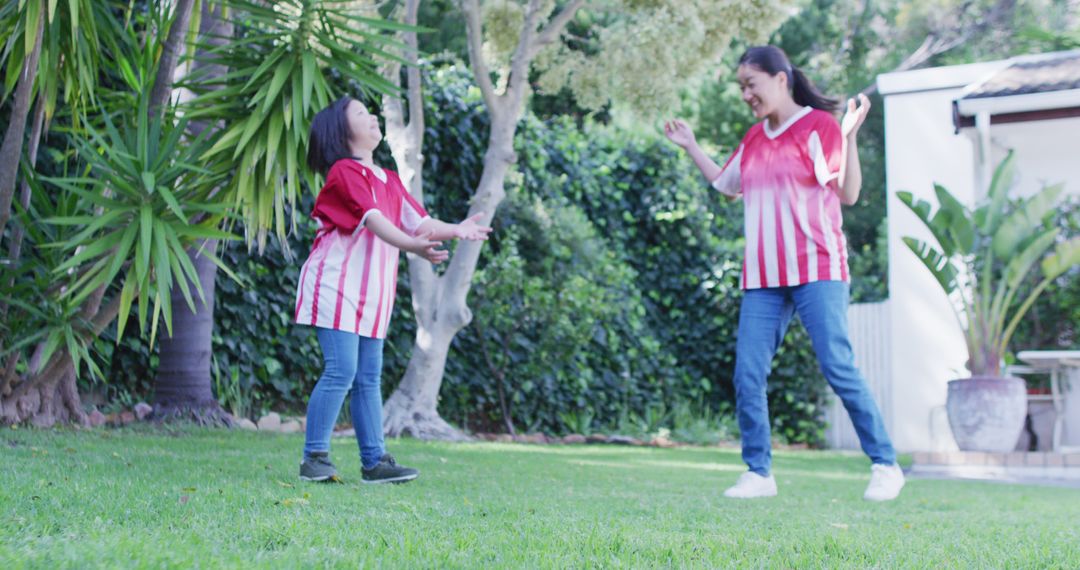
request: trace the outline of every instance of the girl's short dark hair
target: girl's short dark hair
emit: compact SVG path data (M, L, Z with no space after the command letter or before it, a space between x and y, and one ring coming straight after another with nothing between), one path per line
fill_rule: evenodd
M839 100L828 97L821 93L807 76L800 70L792 65L789 59L783 50L775 46L768 45L751 47L745 51L738 61L738 65L750 65L770 75L774 75L783 72L787 75L793 98L797 104L831 112L839 108Z
M351 156L349 142L351 134L346 113L347 107L353 98L346 96L335 101L327 107L318 112L312 120L308 143L307 164L310 169L325 176L336 161Z

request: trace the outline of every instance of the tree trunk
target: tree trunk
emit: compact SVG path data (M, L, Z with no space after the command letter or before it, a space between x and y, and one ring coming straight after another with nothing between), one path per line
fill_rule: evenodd
M29 421L37 427L49 427L55 424L68 422L86 425L87 419L83 411L77 389L75 372L70 355L64 350L57 350L47 363L41 363L42 348L39 344L29 363L30 372L22 382L0 397L0 425L9 425ZM119 311L119 296L114 297L104 308L99 307L103 298L93 294L85 306L82 316L90 321L90 329L85 333L97 337L115 318Z
M171 294L173 310L173 337L163 336L159 346L159 366L154 385L155 419L192 418L201 423L232 425L232 418L221 409L212 392L211 360L217 266L206 257L191 255L202 284L205 302L195 299L196 312L191 311L178 285L174 285ZM213 9L204 1L202 7L200 34L205 43L216 46L222 46L233 33L232 22L222 16L223 6L219 4ZM228 67L207 62L208 55L203 52L193 65L193 70L205 71L207 79L219 78L225 75ZM188 128L196 136L207 128L216 127L202 122L194 122ZM217 246L216 241L203 244L210 252Z
M0 376L0 424L12 424L27 421L38 427L49 427L59 422L88 425L87 417L83 410L77 387L75 370L68 358L65 363L63 372L59 379L25 391L13 392L11 388L17 378L15 369L21 354L17 351L9 355ZM29 104L33 96L32 88L36 78L41 46L44 33L44 10L39 17L37 41L30 55L24 63L23 73L16 93L15 106L0 156L0 223L0 237L10 217L15 182L21 155L23 137ZM40 141L43 135L45 114L44 99L37 98L27 154L31 168L35 167ZM24 228L17 224L12 230L8 262L15 266L20 262ZM20 203L24 210L30 206L31 190L28 181L22 180ZM6 303L0 308L0 319L7 319L8 307Z
M34 114L34 120L31 131L27 154L31 170L35 167L40 140L44 136L45 98L38 98ZM0 396L7 396L10 392L10 385L16 380L16 368L21 356L21 351L15 351L6 357L7 364L0 373ZM16 223L12 229L12 235L9 247L8 263L11 268L17 269L21 261L22 244L25 234L25 229L21 223ZM30 184L24 178L21 183L20 198L20 205L24 211L28 210L32 196ZM9 306L6 302L0 302L0 321L7 321ZM6 285L9 289L15 285L14 271ZM4 344L0 341L0 352Z
M437 412L438 398L450 345L455 335L472 321L472 315L467 305L467 298L483 242L464 241L458 244L447 270L442 276L435 276L427 262L410 257L410 274L415 312L418 326L412 354L404 378L384 405L384 430L389 436L411 435L418 438L460 440L468 437L442 419ZM512 147L517 126L523 114L529 68L539 49L557 38L576 11L584 4L583 0L572 0L541 29L538 25L542 10L540 0L530 0L504 92L497 95L482 55L482 30L480 9L477 0L462 0L461 7L465 16L469 45L470 64L491 118L488 147L480 182L471 202L469 217L483 211L482 223L490 223L505 194L504 185L506 176L516 158ZM414 163L404 151L405 166L394 145L394 138L389 136L399 167L420 172L419 154ZM413 101L414 89L419 102L419 79L414 82L410 77L410 120L423 111ZM418 182L408 190L417 198L423 196ZM415 50L415 34L406 34L406 42ZM423 135L413 135L417 150ZM388 117L388 136L391 132L391 122Z
M69 359L63 363L64 370L56 380L14 392L0 399L0 425L6 425L27 422L36 427L50 427L59 423L71 423L84 426L88 425L87 416L83 410L77 388L75 371Z
M221 410L211 392L209 377L209 337L212 326L213 285L216 267L203 256L196 255L199 247L193 247L187 252L195 267L206 298L202 301L195 295L196 309L205 304L209 307L208 314L194 315L176 286L170 293L173 309L172 336L167 333L162 336L158 373L155 379L154 414L155 419L190 417L200 424L213 423L231 424L231 420ZM163 44L154 83L151 90L149 112L160 114L167 103L173 90L174 76L189 28L194 0L177 0L166 40ZM187 362L200 363L205 359L207 372L204 379L185 372ZM205 331L207 349L203 350L197 336ZM217 241L202 245L213 248ZM177 279L186 278L178 273Z
M213 394L210 373L211 366L214 293L217 266L205 255L200 255L194 247L189 254L198 274L204 297L201 301L195 293L195 284L189 284L193 294L196 310L191 310L177 286L171 292L173 307L172 335L164 334L160 340L159 365L154 384L154 419L192 419L201 424L232 424L231 420L219 405ZM216 247L216 240L209 240L202 245L209 250Z
M418 338L428 337L432 341L429 345L418 341L415 345L404 377L384 406L384 431L391 437L407 435L421 439L433 439L457 441L469 440L467 436L441 418L437 411L438 395L445 367L450 342L458 329L431 330L420 323L417 334Z
M11 206L15 191L15 183L19 169L24 139L26 123L34 93L34 89L44 32L45 10L39 9L36 41L29 55L24 61L16 89L13 109L0 151L0 238L2 238L7 223L11 215Z
M465 440L466 436L441 418L436 410L440 382L424 384L423 378L435 377L442 380L449 344L426 345L419 339L430 338L438 307L433 301L438 298L440 283L428 261L408 253L412 300L418 326L416 343L404 378L384 406L383 424L385 433L393 437L407 434L424 439ZM422 155L424 120L421 76L416 60L418 52L416 33L405 33L401 39L409 49L405 56L412 64L406 71L407 85L403 85L408 103L408 122L401 99L389 96L384 97L383 104L388 141L400 176L412 196L423 204ZM419 0L407 0L405 8L404 23L416 25ZM401 64L390 64L385 72L387 79L396 84L401 84Z
M39 98L35 107L34 116L27 151L27 157L30 170L35 170L38 152L41 140L47 131L45 127L45 98ZM9 253L8 262L13 266L17 266L21 260L22 244L25 234L25 229L22 224L16 223L12 229L12 236L9 246ZM29 211L32 195L32 188L25 178L21 181L20 188L19 204L24 211ZM2 313L6 315L6 304Z
M160 108L168 102L174 82L174 75L184 44L184 40L188 33L192 10L195 0L177 0L175 5L173 18L158 64L157 74L151 91L150 102L151 112L160 112Z
M471 322L472 314L465 299L479 256L480 242L463 242L458 244L450 266L443 276L412 285L418 327L411 357L404 378L384 405L384 429L389 436L409 435L423 439L463 440L468 438L443 420L437 412L438 394L441 386L450 345L457 333ZM486 211L485 221L489 221L505 194L502 184L509 169L513 149L506 144L502 149L489 148L482 179L469 215ZM412 263L427 263L421 260Z

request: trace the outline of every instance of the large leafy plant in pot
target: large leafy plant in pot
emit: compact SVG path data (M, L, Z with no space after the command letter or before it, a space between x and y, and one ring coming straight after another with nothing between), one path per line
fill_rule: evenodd
M1056 279L1080 262L1080 237L1062 239L1061 229L1046 222L1060 204L1064 185L1047 186L1028 199L1011 199L1008 194L1015 177L1015 158L1011 151L996 169L987 192L972 211L940 185L935 185L938 208L906 191L896 195L925 224L936 244L905 236L902 240L930 271L950 300L965 336L971 377L949 381L947 407L950 425L960 450L1011 451L1015 446L1026 416L1026 390L1022 379L1003 377L1002 364L1009 342L1021 319L1039 296ZM1029 275L1040 272L1036 286L1028 292L1023 286ZM1018 298L1023 289L1027 297Z

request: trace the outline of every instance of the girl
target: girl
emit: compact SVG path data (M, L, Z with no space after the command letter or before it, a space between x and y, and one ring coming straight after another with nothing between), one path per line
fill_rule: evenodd
M319 112L312 121L307 162L311 169L325 175L326 181L318 195L312 215L320 224L310 255L301 270L295 313L296 323L314 326L323 352L325 368L310 397L300 478L309 481L337 480L337 472L329 457L331 433L347 392L351 399L350 410L360 451L363 483L405 482L416 478L419 471L399 465L384 449L380 382L383 347L395 297L399 249L438 263L448 259L448 252L438 248L445 239L486 240L491 228L478 225L482 212L454 225L430 218L422 206L410 196L395 172L378 167L373 161L373 152L383 138L378 121L359 101L345 97Z
M849 276L840 205L854 205L860 192L861 174L855 136L869 109L869 100L860 94L858 106L850 99L841 125L832 114L838 102L822 95L801 71L793 67L782 49L771 46L749 48L738 61L737 76L744 99L760 122L751 128L723 169L711 160L697 144L691 128L680 119L665 123L665 136L685 150L714 188L733 199L743 197L745 245L741 284L744 291L738 328L734 382L743 458L750 469L724 495L731 498L751 498L777 495L776 483L771 471L770 430L765 385L774 355L783 338L793 312L797 311L811 338L822 372L847 409L865 452L872 461L871 481L863 497L869 500L890 500L896 498L904 484L904 475L895 462L895 454L878 409L854 362L846 321Z

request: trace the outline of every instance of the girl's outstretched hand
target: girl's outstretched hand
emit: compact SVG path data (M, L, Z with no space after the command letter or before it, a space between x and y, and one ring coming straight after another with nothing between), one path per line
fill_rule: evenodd
M847 106L847 110L841 122L842 136L847 137L854 136L865 120L871 106L869 99L863 94L858 94L858 107L854 98L848 99Z
M455 237L458 239L481 241L487 240L493 228L486 226L480 226L477 221L485 215L482 211L464 220L456 225L455 230Z
M690 126L680 119L670 120L664 123L664 132L668 139L679 146L685 148L696 142L695 136Z
M438 264L449 258L449 251L438 248L443 242L430 240L431 232L426 233L415 237L416 242L410 250L411 252L424 258L433 264Z

